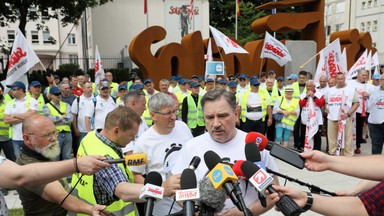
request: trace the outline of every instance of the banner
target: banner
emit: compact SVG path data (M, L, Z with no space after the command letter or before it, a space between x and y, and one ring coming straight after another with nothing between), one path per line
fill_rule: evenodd
M327 73L326 72L326 68L324 56L323 52L321 50L319 60L316 71L314 78L314 82L318 84L320 83L319 80L321 76L326 75L328 77Z
M10 85L16 81L20 81L19 78L22 78L23 81L26 78L21 76L25 74L26 72L36 64L40 62L39 58L29 45L21 31L18 28L16 37L14 41L11 53L9 59L8 69L7 76L5 81L5 85Z
M212 51L211 44L211 39L210 37L208 41L207 52L205 56L206 62L210 62L213 61ZM204 75L205 79L206 79L210 78L215 79L215 77L216 76L207 74L207 66L205 72L205 77Z
M342 66L342 64L346 64L346 62L342 62L341 57L341 50L340 43L339 39L337 39L334 41L326 47L321 51L324 55L324 59L326 66L326 72L328 76L328 78L335 78L337 73L341 71L345 73L347 72L342 69L348 67L345 65Z
M319 123L317 120L317 114L314 105L313 99L312 97L308 97L307 103L308 101L309 114L307 123L306 128L305 140L304 149L305 152L312 151L314 147L314 139L313 139L316 133L318 132L319 128Z
M366 66L368 58L368 52L367 48L364 52L355 63L349 70L347 74L346 75L346 80L350 80L355 77L357 76L358 71L362 69L366 69Z
M210 25L210 30L212 34L217 45L217 46L222 47L224 51L226 54L233 53L248 53L247 51L240 46L235 42L221 32L219 31L215 28L211 26Z
M341 52L340 67L342 72L345 73L348 71L347 64L347 60L346 47L344 47L342 53Z
M105 73L103 67L100 56L98 49L98 47L96 44L95 55L95 83L96 85L100 83L101 80L105 77Z
M209 61L211 62L206 62L206 78L209 75L223 75L225 74L224 67L224 62L222 61Z
M374 67L374 73L372 74L380 74L378 68L379 70L379 65L378 52L376 52L372 57L371 65L373 69Z
M292 61L290 54L288 50L285 46L285 45L273 37L267 32L265 34L264 43L260 57L261 58L269 58L275 60L280 66L284 66L287 62Z

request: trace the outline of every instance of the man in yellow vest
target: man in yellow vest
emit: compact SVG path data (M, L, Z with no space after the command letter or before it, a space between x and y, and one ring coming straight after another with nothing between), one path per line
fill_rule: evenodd
M29 91L27 94L28 96L28 94L32 97L37 100L38 104L38 111L36 111L40 114L44 114L43 112L43 108L46 102L42 93L41 92L41 83L38 81L33 81L28 85Z
M137 184L133 183L133 176L129 166L117 162L110 167L100 171L91 176L83 176L80 174L74 174L72 178L72 186L74 186L81 176L80 184L75 187L74 193L80 198L92 204L98 203L107 206L106 210L116 215L124 215L135 216L137 212L134 202L140 202L139 197L143 184ZM114 159L123 158L122 148L135 139L141 120L140 116L131 109L124 106L120 106L107 114L103 129L98 129L90 132L85 136L80 145L78 151L78 157L89 155L104 155L109 159Z
M274 84L275 82L274 78L267 78L265 84L266 82L266 88L264 89L268 94L270 96L271 102L271 107L273 110L273 106L275 105L276 100L280 100L281 99L281 95L277 88L277 85ZM274 141L276 137L276 131L275 122L273 118L272 119L272 124L268 127L266 129L267 135L267 139L270 141ZM269 75L273 76L274 72L273 71L273 75L270 70ZM267 115L267 120L269 119Z
M119 87L118 83L114 82L113 81L113 77L112 72L109 71L105 73L105 78L107 78L110 85L111 91L110 90L110 94L112 97L116 97L116 93L118 90L118 85Z
M186 79L182 78L183 79L180 79L178 83L179 87L179 91L175 93L176 96L178 101L179 107L178 118L180 121L181 116L182 106L184 98L188 96L189 95L191 91L188 90L188 81L190 80Z
M241 122L241 128L244 132L248 132L255 131L264 134L265 132L265 126L264 122L268 114L268 119L267 126L270 126L272 123L272 110L270 104L270 98L268 94L263 90L259 90L260 82L256 79L251 79L250 83L251 89L239 97L239 104L241 108L240 118Z
M182 121L186 123L191 130L193 137L199 136L205 132L205 124L201 106L201 100L202 96L200 95L199 94L200 88L200 84L197 82L192 82L190 86L191 88L191 94L190 94L186 97L184 99L182 103Z
M73 120L73 116L71 110L71 106L61 100L61 92L58 87L55 86L50 88L51 102L47 103L45 109L44 107L44 112L47 117L52 120L55 125L56 129L59 133L58 136L58 140L61 151L58 159L62 160L71 159L72 138L71 129L71 124Z
M9 135L9 124L6 124L4 121L4 113L7 101L4 98L2 89L0 86L0 153L2 149L6 158L12 161L15 161L16 159L15 155L14 154L12 142Z

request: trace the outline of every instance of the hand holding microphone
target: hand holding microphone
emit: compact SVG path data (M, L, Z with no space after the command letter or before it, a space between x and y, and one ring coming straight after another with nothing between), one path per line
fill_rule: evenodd
M193 170L189 168L187 168L182 172L181 177L180 183L181 185L181 190L176 191L175 197L177 202L183 202L183 215L188 216L194 216L195 214L195 201L199 200L200 196L200 192L198 188L197 187L196 176Z
M147 164L148 161L147 156L145 153L139 153L135 154L127 155L123 158L117 159L107 159L102 161L109 163L110 164L120 163L124 163L128 166L138 166L142 165Z
M147 201L145 205L145 216L152 216L153 207L155 201L163 198L164 188L161 187L162 183L162 179L161 175L157 172L150 172L146 177L144 183L144 187L141 189L139 198L142 199L146 199Z

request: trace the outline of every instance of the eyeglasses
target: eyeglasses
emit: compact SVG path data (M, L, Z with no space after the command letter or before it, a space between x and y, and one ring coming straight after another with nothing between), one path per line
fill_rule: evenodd
M59 131L56 130L42 135L31 133L27 133L28 135L32 135L37 136L43 138L47 140L50 140L52 137L53 135L55 138L59 135Z
M260 84L255 84L251 86L258 87L259 87Z
M39 86L32 86L35 88L41 88L41 86L37 85Z
M19 88L13 87L15 88L11 88L11 91L16 91L21 89Z
M61 96L61 93L56 93L52 95L58 96Z
M168 118L172 116L173 115L178 115L179 110L177 109L174 110L167 113L158 112L154 112L154 113L163 115L164 116Z
M101 90L109 90L109 87L102 87Z
M239 79L239 81L245 81L245 79Z

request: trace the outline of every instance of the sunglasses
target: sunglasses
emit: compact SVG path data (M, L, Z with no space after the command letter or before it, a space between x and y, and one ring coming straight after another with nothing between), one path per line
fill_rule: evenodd
M258 87L259 87L260 84L255 84L251 86Z
M58 96L61 96L61 93L56 93L52 95Z
M101 90L108 90L110 88L108 87L102 87Z
M19 88L13 87L15 88L11 88L11 91L16 91L21 89Z

